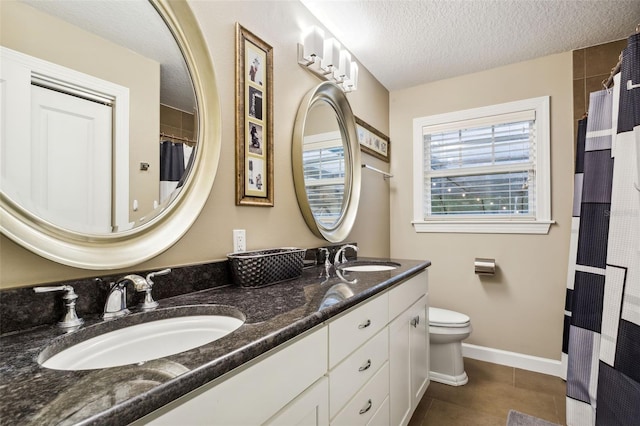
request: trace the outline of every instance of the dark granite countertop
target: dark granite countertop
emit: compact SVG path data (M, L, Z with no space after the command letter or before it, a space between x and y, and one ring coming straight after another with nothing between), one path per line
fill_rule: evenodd
M233 315L245 316L246 321L242 326L227 336L198 348L144 363L96 370L62 371L42 368L37 359L44 349L63 340L84 338L104 331L105 323L99 316L85 317L85 325L79 330L65 335L56 325L47 325L0 336L0 424L84 424L128 424L312 328L334 316L412 276L430 265L429 261L393 260L401 265L395 270L376 272L352 272L340 279L333 270L327 279L324 267L312 267L304 270L301 278L261 288L243 288L229 285L160 300L160 307L152 313L133 313L124 318L109 321L108 327L117 328L121 325L180 315L180 310L208 308L185 308L189 306L212 305ZM357 279L357 283L346 283L354 294L345 299L330 290L333 286Z

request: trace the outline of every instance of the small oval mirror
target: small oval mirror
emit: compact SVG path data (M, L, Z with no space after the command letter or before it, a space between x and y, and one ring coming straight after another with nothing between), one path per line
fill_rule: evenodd
M297 199L306 222L314 234L331 242L340 242L345 240L354 225L360 196L361 172L360 152L357 137L354 116L345 94L337 85L329 82L320 84L306 95L299 108L294 129L292 149L292 163Z

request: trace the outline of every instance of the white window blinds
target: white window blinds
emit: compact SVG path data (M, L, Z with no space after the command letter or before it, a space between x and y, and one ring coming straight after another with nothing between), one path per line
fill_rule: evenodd
M318 143L305 143L303 154L304 174L305 184L310 207L316 220L328 227L333 226L339 219L343 208L344 196L345 174L344 150L341 139Z
M536 216L535 184L536 180L536 141L535 110L527 110L460 121L444 123L423 127L424 191L424 220L472 217L511 217L531 218Z
M413 123L413 225L416 232L502 233L547 234L552 223L551 219L550 120L550 96L544 96L482 107L414 118Z

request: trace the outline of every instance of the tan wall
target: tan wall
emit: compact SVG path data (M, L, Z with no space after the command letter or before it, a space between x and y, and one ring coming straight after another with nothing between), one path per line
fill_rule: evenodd
M299 2L237 2L231 1L189 2L199 22L210 49L216 75L222 109L222 146L220 163L211 195L200 216L188 233L174 246L159 256L126 271L198 263L221 259L232 250L232 229L246 228L248 249L283 246L315 247L324 243L309 231L298 208L294 190L291 168L291 147L292 131L298 106L305 93L320 82L317 78L301 68L296 62L296 44L304 27L319 24ZM275 204L274 208L235 206L235 155L234 151L235 91L234 75L235 53L235 26L236 21L274 47L274 162ZM348 239L359 243L361 256L389 256L389 184L379 175L363 170L363 185L359 214L353 231ZM0 287L7 288L82 277L105 275L106 271L86 271L55 264L21 248L3 236L0 242ZM389 102L388 91L361 66L358 91L348 95L355 114L384 133L388 134ZM388 164L363 154L363 160L381 169L388 170Z
M471 317L473 332L467 342L473 344L552 359L560 359L571 218L573 162L572 71L572 54L568 52L393 92L390 96L390 119L391 137L395 142L391 165L394 176L391 186L391 256L402 258L430 259L430 305L464 312ZM558 223L552 226L548 235L516 235L415 233L411 224L413 211L412 185L412 145L412 119L419 117L546 95L551 96L551 155L552 219ZM496 277L482 278L474 274L474 257L495 258L500 270Z
M129 196L130 217L132 221L153 210L153 200L159 200L159 130L160 68L159 64L130 50L117 45L24 4L13 1L2 1L0 17L0 38L2 46L130 88L130 192ZM139 170L139 162L147 162L152 166L145 173ZM133 199L139 200L140 211L134 212L131 208Z

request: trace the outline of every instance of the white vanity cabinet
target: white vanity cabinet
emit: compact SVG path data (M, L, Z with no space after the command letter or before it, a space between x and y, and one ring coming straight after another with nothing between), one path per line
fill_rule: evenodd
M390 291L389 296L390 304L389 309L392 320L388 327L389 335L390 393L390 425L406 425L425 392L429 383L429 349L427 275L425 271Z
M300 337L275 349L242 367L184 396L133 424L172 425L180 424L199 425L322 425L343 426L406 425L429 384L428 277L425 270L391 289L366 301Z
M295 340L282 348L278 348L230 377L223 377L197 389L138 421L141 424L162 425L237 425L242 426L263 424L267 422L274 424L297 424L292 419L296 419L303 424L328 424L327 384L321 380L327 370L328 359L327 336L327 326L322 327ZM310 418L316 419L310 423L305 422Z

